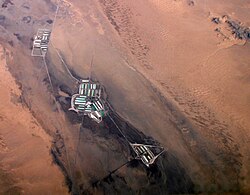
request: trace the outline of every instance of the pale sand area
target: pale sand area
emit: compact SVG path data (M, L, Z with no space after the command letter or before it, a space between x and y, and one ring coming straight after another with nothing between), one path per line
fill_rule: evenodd
M250 114L249 107L249 66L247 65L249 61L249 55L247 55L250 45L244 41L235 40L232 35L229 40L224 40L220 37L214 31L217 26L211 22L211 17L218 16L227 15L235 20L239 20L246 26L250 26L249 13L249 1L239 2L235 3L226 1L221 2L213 1L195 1L193 6L188 5L188 1L183 0L175 1L150 0L145 2L141 1L105 1L106 5L105 10L116 23L118 27L118 32L128 49L132 51L140 64L133 64L167 94L172 93L183 93L187 92L199 101L203 101L219 114L226 114L232 120L247 129L250 127L249 118ZM184 94L178 96L181 100L186 98ZM170 87L169 91L168 93L166 87Z
M171 1L158 0L138 1L105 0L100 2L102 9L128 52L132 53L137 62L129 64L134 67L153 83L167 99L171 99L175 104L192 122L197 128L197 132L204 140L212 142L205 146L207 152L216 155L212 158L221 158L222 154L215 152L220 148L231 147L231 151L238 151L242 154L236 158L242 163L241 175L243 188L249 191L250 152L249 154L250 128L250 79L249 57L250 44L244 40L236 40L228 26L218 25L211 22L212 17L225 15L247 27L250 25L250 1L187 1L183 0ZM217 34L214 30L218 27L222 29L222 35ZM195 147L204 147L195 140ZM226 139L222 138L222 134L227 134ZM238 145L239 149L233 149L235 144ZM216 146L213 150L211 145ZM196 149L192 148L194 154Z
M63 175L58 167L53 162L50 153L51 138L46 134L44 130L33 116L28 108L22 104L20 87L16 84L15 80L7 69L5 55L6 51L1 47L0 52L0 98L2 102L0 106L0 176L1 180L0 185L0 194L68 194L68 190L65 184Z

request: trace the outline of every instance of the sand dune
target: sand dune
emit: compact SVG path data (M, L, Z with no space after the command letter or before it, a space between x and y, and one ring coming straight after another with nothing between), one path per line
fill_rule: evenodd
M213 16L217 16L221 17L225 15L247 27L249 24L249 13L245 12L248 8L247 4L242 3L236 6L233 2L201 1L194 1L192 3L185 1L160 1L148 1L146 4L141 1L101 1L105 13L125 45L138 62L133 64L137 70L141 72L168 98L172 99L178 106L193 122L200 129L196 132L205 140L217 143L215 150L205 144L208 151L214 154L216 150L224 150L225 143L231 157L240 162L239 155L243 155L243 161L247 163L249 154L246 149L249 138L249 131L250 125L248 120L250 116L249 109L249 82L245 80L249 77L248 60L249 44L244 40L240 40L235 37L227 23L215 24L211 21ZM248 179L246 169L242 168L241 174L247 179L241 183L247 183ZM194 152L196 147L201 147L201 143L199 144L196 139L195 146L191 144ZM218 153L217 157L213 156L212 158L222 159ZM220 30L221 34L216 33L216 27ZM243 163L243 167L248 167L248 165ZM238 145L235 149L233 144ZM243 74L241 68L245 70ZM222 134L226 134L225 138Z

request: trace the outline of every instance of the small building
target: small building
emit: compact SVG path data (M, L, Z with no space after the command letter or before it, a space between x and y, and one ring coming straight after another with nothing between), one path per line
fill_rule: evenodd
M159 156L165 151L163 150L165 149L161 148L162 150L159 154L155 155L150 148L156 147L158 146L139 144L134 143L136 144L134 144L130 143L130 145L136 154L136 159L140 160L148 167L155 162L155 161L158 157Z
M31 55L34 56L45 56L46 53L48 49L48 47L51 31L48 29L38 29L37 33L34 37L33 46Z
M100 123L105 115L106 112L101 98L101 87L99 84L91 82L89 79L84 79L86 80L82 80L79 86L78 94L74 94L71 99L71 108L68 110L72 110L78 113L82 113L85 115L87 115L92 119L98 123Z
M95 83L90 83L89 80L82 80L82 82L79 86L79 94L87 97L92 99L99 98L100 98L101 94L101 92L100 85L99 85Z

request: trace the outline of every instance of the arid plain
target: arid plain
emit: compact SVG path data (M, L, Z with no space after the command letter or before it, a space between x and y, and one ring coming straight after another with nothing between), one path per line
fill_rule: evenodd
M223 194L250 194L250 42L250 1L208 0L63 0L56 1L50 0L35 1L27 0L0 0L0 42L1 46L0 75L0 97L2 101L0 108L0 193L7 194L21 193L26 194L153 194L196 194L200 193ZM97 124L68 111L70 96L77 91L77 86L66 70L59 57L59 53L74 75L79 78L87 78L92 71L92 78L104 86L108 101L114 110L112 112L128 137L144 141L151 140L165 148L166 152L158 158L155 165L148 170L142 163L131 161L132 152L122 137L106 118L101 124ZM52 79L51 87L42 58L31 56L32 39L38 28L46 28L53 29L48 52L45 59ZM127 161L131 162L112 173L112 171ZM59 7L56 21L54 15ZM92 57L93 61L92 69L90 66Z

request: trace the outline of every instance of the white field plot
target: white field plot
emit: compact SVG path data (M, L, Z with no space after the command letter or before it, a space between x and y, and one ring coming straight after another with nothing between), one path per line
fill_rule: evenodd
M45 56L46 53L48 49L49 40L51 32L51 30L47 29L38 29L37 33L34 38L32 51L31 55L34 56L41 56L41 57Z

